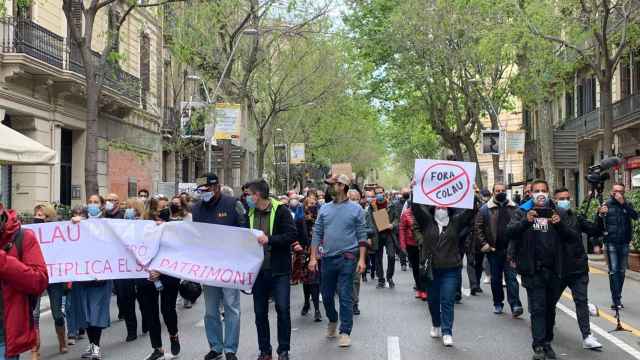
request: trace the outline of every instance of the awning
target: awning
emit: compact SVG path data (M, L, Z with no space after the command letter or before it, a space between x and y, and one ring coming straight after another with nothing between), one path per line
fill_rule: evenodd
M56 152L32 139L4 125L0 124L0 164L33 165L53 165L56 161Z

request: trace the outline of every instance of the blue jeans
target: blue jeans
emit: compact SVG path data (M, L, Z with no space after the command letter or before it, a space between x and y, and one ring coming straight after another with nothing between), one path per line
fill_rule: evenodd
M270 329L268 316L269 310L269 296L271 295L275 303L275 307L277 315L277 322L278 354L290 351L291 326L290 307L290 275L286 274L285 275L273 276L271 271L265 270L260 271L253 287L253 293L255 320L257 330L259 349L261 353L271 354L272 350L270 339Z
M613 305L620 305L621 303L622 290L625 278L625 272L628 266L629 244L625 244L607 243L606 246L608 259L609 271L610 288L612 296Z
M18 360L19 358L19 356L10 357L6 357L5 355L6 351L5 343L3 341L1 342L0 343L0 360Z
M433 269L433 280L428 291L428 303L433 327L441 327L443 335L452 335L452 331L454 318L454 306L456 291L460 288L461 270L461 267L440 269Z
M339 298L340 312L340 333L350 335L353 327L353 275L356 269L356 257L350 254L349 259L343 255L322 258L321 275L321 291L326 314L330 322L338 322L338 314L336 310L334 297L337 292Z
M204 297L205 301L205 315L204 319L206 335L210 348L219 353L237 353L239 344L240 328L240 291L235 289L224 288L208 286L203 286ZM224 339L223 336L223 326L219 309L222 302L224 309Z
M519 286L515 269L510 266L506 259L506 253L502 252L488 253L488 260L490 264L491 278L491 288L493 296L493 302L494 306L503 306L504 300L504 291L502 282L503 278L503 273L507 288L507 299L512 311L513 311L514 307L523 307L519 297Z

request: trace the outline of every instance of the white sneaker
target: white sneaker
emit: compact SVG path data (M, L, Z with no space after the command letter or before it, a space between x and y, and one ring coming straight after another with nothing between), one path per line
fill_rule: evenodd
M602 348L602 346L594 336L590 334L588 337L583 340L583 348L586 349L598 349Z
M81 354L81 358L86 359L90 359L93 353L93 349L94 345L93 344L89 344L86 350Z
M430 332L430 336L433 338L438 338L442 336L441 328L439 327L432 327Z
M490 284L491 282L491 277L489 276L485 276L483 282L485 284Z
M444 346L449 347L453 346L453 340L452 335L444 335L443 338L443 342Z
M91 356L91 359L94 360L101 360L101 356L100 347L94 344L93 349Z

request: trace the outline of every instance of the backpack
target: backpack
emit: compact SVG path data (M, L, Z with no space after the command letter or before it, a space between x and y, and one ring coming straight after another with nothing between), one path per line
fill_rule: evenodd
M14 236L12 241L8 242L3 248L4 251L8 253L11 249L11 248L15 246L17 251L17 259L22 263L23 255L23 241L24 235L23 230L21 227ZM28 299L30 314L34 314L39 302L39 296L28 295ZM30 322L32 326L35 325L35 321L34 316L31 316Z

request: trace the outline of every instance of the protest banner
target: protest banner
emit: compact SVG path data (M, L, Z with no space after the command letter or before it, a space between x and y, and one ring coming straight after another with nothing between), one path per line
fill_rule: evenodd
M353 176L353 172L351 163L338 163L336 164L332 164L331 169L331 174L334 175L345 175L350 178L351 180Z
M383 231L392 229L392 225L389 221L389 215L386 209L382 209L373 212L373 216L376 227L378 232L382 232Z
M68 222L59 222L25 225L24 228L33 230L40 244L48 270L50 283L77 281L147 278L149 269L173 276L207 285L248 290L252 287L263 260L263 248L257 243L255 233L248 229L192 222L171 222L159 225L152 221L112 219L91 219L75 224Z
M472 209L474 204L474 196L473 185L475 181L476 171L476 163L423 159L416 159L414 177L416 180L416 185L413 190L413 196L414 202L433 206L448 207Z

